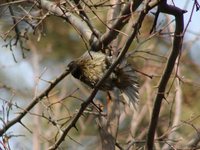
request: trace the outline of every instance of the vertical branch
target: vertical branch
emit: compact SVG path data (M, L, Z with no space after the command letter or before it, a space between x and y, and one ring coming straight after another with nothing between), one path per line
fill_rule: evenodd
M87 107L92 101L94 97L98 91L99 88L105 80L111 73L115 68L123 59L129 48L133 40L134 40L138 33L144 19L146 15L150 9L149 7L147 8L145 8L140 14L136 24L134 25L134 29L131 33L128 39L127 40L126 44L124 46L122 52L121 50L116 60L115 61L106 72L102 78L102 79L98 81L98 82L94 88L91 94L86 101L84 101L81 105L81 107L76 115L71 121L69 124L64 130L62 134L55 143L54 145L49 148L49 150L53 150L57 149L62 142L65 138L70 130L74 127L76 128L76 124L79 119L83 113L84 111Z
M147 141L146 145L148 150L153 150L155 131L157 126L158 120L159 115L162 101L165 97L164 93L171 74L173 70L175 63L175 62L177 58L180 53L182 46L183 36L184 24L183 19L183 15L185 12L185 11L175 6L168 5L166 0L164 0L159 4L159 8L160 12L166 13L175 16L175 20L176 24L174 38L172 51L170 55L163 74L158 87L158 91L157 96L156 96L150 123L147 137Z
M176 138L176 133L177 135L176 130L178 129L178 125L180 122L181 111L182 103L182 90L180 85L180 81L179 78L176 78L175 85L176 92L175 95L175 108L174 117L172 125L172 130L167 138L171 140L163 146L162 149L166 150L172 148L170 147L173 142L174 138ZM178 58L176 59L176 63L175 70L177 71L177 75L180 76L180 66L178 66L180 59ZM170 24L169 28L169 32L172 32L173 28Z
M177 134L176 131L178 128L178 126L180 122L181 111L182 97L182 92L179 79L177 77L175 84L176 89L175 100L175 110L173 122L172 126L172 130L168 137L169 140L170 138L170 141L166 144L164 145L162 149L165 150L167 150L171 148L170 146L172 143ZM178 71L179 73L179 70Z
M119 115L120 117L119 108L119 92L116 88L115 91L109 92L111 93L110 97L111 95L112 100L109 100L109 102L107 106L107 113L108 117L107 120L106 120L102 118L99 119L101 125L100 130L100 135L102 143L102 149L104 150L108 149L113 150L115 149L116 140L117 136L119 121ZM110 3L112 7L109 10L107 16L107 23L108 27L111 27L116 18L119 16L120 10L121 9L119 4L120 2L120 0L111 0ZM111 50L113 57L117 57L118 51L118 47L117 49L118 43L118 38L117 38L113 40L110 45L111 46ZM111 30L107 28L107 32L109 30Z
M111 0L110 3L111 7L112 5L111 9L109 9L107 16L107 24L109 28L107 28L107 32L109 32L110 31L112 26L115 21L116 20L118 19L121 9L121 5L119 5L121 1L122 0ZM116 57L117 57L118 53L119 53L118 46L118 37L116 37L110 44L113 56Z

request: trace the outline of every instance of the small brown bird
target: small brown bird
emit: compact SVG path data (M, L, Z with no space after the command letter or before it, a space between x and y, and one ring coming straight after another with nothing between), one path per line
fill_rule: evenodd
M113 62L114 60L112 56L107 56L103 53L102 52L98 52L90 51L91 52L86 52L79 58L73 61L68 64L68 68L72 75L73 76L86 84L92 88L96 85L96 84L103 76ZM121 92L126 102L131 108L135 107L139 100L138 87L138 78L134 70L132 65L128 63L124 60L121 64L119 64L105 81L102 85L101 84L100 90L105 91L113 90L114 87L117 87Z

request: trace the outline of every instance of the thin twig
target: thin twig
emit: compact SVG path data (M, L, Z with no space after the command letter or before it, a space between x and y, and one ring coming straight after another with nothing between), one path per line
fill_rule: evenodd
M145 17L148 12L149 11L143 10L145 11L142 11L139 17L137 22L134 26L134 29L128 39L123 49L118 56L116 60L110 67L106 73L104 75L100 81L99 79L99 81L94 88L91 94L86 101L81 104L81 109L80 107L79 111L68 126L67 126L63 132L63 133L58 139L53 146L50 147L49 150L54 150L58 148L59 146L63 141L67 135L68 133L73 127L76 128L76 124L79 119L83 113L84 111L87 107L93 100L93 99L98 91L99 88L103 83L106 79L112 72L118 64L122 61L130 46L133 40L137 35L143 21Z
M33 108L36 104L46 96L48 96L49 92L63 79L69 74L69 71L67 70L65 71L61 74L47 87L45 91L40 94L39 96L35 97L32 101L18 116L7 123L3 126L4 127L0 129L0 136L1 136L11 127L17 123L19 123L24 116Z
M173 48L168 60L167 64L162 77L159 84L157 96L156 96L150 123L147 137L147 141L146 145L148 150L152 150L153 148L154 142L154 138L157 125L162 101L165 96L164 95L166 87L173 70L175 63L176 59L180 53L182 47L183 33L184 28L183 15L185 12L185 11L175 6L169 5L168 5L166 0L162 0L159 6L160 7L160 11L164 13L174 15L176 24L175 33L173 44Z

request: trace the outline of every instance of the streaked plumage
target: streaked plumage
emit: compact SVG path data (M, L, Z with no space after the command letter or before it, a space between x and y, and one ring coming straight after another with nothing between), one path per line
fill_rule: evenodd
M100 52L95 52L91 51L89 54L89 52L85 52L80 58L69 63L68 67L72 75L76 78L80 80L92 88L94 87L97 82L101 79L110 66L112 64L113 60L111 56L106 56L104 53ZM119 65L115 68L115 69L102 85L99 89L105 91L111 90L115 87L119 88L126 102L131 108L135 107L138 101L138 78L131 64L129 64L125 61L124 61Z

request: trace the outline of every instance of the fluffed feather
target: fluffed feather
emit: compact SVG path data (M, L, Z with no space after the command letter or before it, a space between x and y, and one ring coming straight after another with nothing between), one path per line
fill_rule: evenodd
M92 88L96 85L96 84L103 76L106 71L107 71L114 60L111 56L106 56L104 53L100 52L96 52L90 51L92 52L85 52L81 57L76 60L71 62L68 66L69 69L74 77L80 80ZM131 107L129 108L135 108L139 101L138 84L138 78L135 71L134 70L133 66L125 60L122 63L117 66L111 74L105 81L100 88L100 90L106 91L111 90L115 87L116 87L121 91L126 103Z

